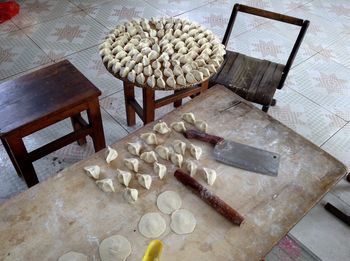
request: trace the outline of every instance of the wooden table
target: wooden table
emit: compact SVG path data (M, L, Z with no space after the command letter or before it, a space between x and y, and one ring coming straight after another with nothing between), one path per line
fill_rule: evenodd
M191 210L197 219L197 226L193 234L187 235L176 235L168 228L160 238L165 244L162 260L258 260L266 255L272 248L346 173L346 167L331 156L316 146L268 115L259 110L222 86L216 86L182 107L164 116L163 120L169 123L180 119L181 113L193 111L197 118L206 120L209 124L208 132L239 142L280 153L281 159L278 177L272 177L253 173L225 165L213 160L211 156L212 148L199 142L192 142L203 147L204 152L200 164L216 169L219 177L211 189L219 196L245 217L245 223L238 227L229 222L193 194L173 177L174 167L167 162L169 173L165 180L154 179L151 189L147 191L139 186L133 179L130 186L138 188L140 193L138 202L133 205L127 204L122 197L122 188L115 180L115 169L122 164L122 158L131 156L125 151L125 142L138 140L140 134L151 130L154 123L149 124L112 145L119 151L119 158L108 167L105 162L105 153L102 151L68 168L48 180L9 200L0 206L0 258L7 256L16 257L20 260L55 260L64 253L72 250L87 254L90 260L99 260L98 245L106 237L116 234L125 235L132 242L132 253L128 260L140 260L149 241L138 233L137 227L140 216L151 211L158 211L155 202L158 194L166 190L174 190L182 196L183 208ZM102 167L104 175L114 177L116 193L110 194L104 193L84 174L83 167L92 164L97 164ZM174 133L165 140L166 145L175 139L184 139L180 133ZM142 162L140 173L148 173L153 167ZM204 185L204 180L200 175L196 175L196 179ZM164 215L168 225L170 216Z

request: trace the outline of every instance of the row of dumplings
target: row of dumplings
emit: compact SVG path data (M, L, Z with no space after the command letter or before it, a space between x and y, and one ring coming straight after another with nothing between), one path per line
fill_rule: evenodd
M173 24L175 29L168 27L168 32L158 40L158 36L142 35L148 27L141 26L150 21L144 19L140 21L131 21L117 27L99 47L103 62L105 63L108 70L114 74L127 79L131 82L142 85L146 84L151 87L165 88L167 87L176 88L177 85L183 86L201 82L215 72L222 62L225 52L225 48L213 34L209 30L205 30L197 25L193 26L187 21L170 19L160 20L153 20L153 26L160 28L154 30L164 30L161 25ZM180 30L182 26L186 27L185 30L189 29L188 33ZM132 28L136 28L136 34L130 33L133 32Z

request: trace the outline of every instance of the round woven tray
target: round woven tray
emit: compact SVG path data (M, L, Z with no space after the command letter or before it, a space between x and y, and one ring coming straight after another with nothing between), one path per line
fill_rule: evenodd
M216 73L214 72L210 72L210 75L206 77L201 81L196 82L191 84L187 82L187 84L186 85L182 85L176 84L175 88L172 87L167 85L166 82L167 77L164 76L164 69L162 61L161 64L160 70L161 70L163 74L163 78L165 82L165 88L161 88L157 86L151 87L147 84L147 80L149 76L145 76L145 83L143 84L139 84L136 80L135 82L131 82L126 78L128 77L121 77L118 71L118 73L114 73L112 69L107 66L108 62L104 62L106 63L103 63L106 69L115 77L123 81L138 87L143 88L150 88L156 90L161 90L165 91L174 90L179 90L188 88L200 85L203 82L207 80ZM158 31L153 23L149 21L150 28L156 30L158 35ZM162 47L158 55L160 56L163 52ZM172 70L174 69L174 66L171 64L169 68ZM157 39L159 43L161 41L163 37ZM171 63L172 59L171 60L172 55L168 55L170 56L169 62ZM216 70L217 70L221 67L222 63L222 61L220 65ZM201 26L202 30L208 30L202 27ZM154 60L151 60L150 63L151 64ZM185 65L181 62L181 66ZM106 40L109 39L107 35ZM215 40L218 40L217 36ZM153 67L152 70L154 71ZM181 20L184 21L186 20Z

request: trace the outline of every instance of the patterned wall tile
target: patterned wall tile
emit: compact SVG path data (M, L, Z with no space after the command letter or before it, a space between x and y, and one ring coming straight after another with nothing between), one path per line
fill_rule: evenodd
M147 4L147 3L140 5L140 2L135 0L125 1L127 0L122 0L117 2L113 2L89 8L86 12L100 23L109 29L109 30L113 28L118 24L134 18L138 18L142 17L147 18L151 18L152 16L159 17L164 16L164 14L158 11L153 7Z
M63 57L73 53L96 45L100 43L106 33L106 29L92 18L82 11L74 14L70 15L37 25L26 28L24 31L51 59L57 61Z
M21 31L17 31L10 33L1 35L0 38L0 80L20 73L39 66L50 62L49 57L28 37Z
M66 0L28 0L19 2L20 6L20 13L12 19L13 23L17 25L18 27L23 28L32 25L55 19L74 12L80 11L80 9L70 3Z
M122 90L123 86L121 81L117 79L108 72L102 62L102 60L99 54L97 46L95 46L90 48L83 51L78 52L72 55L67 57L70 62L79 69L79 71L83 73L92 83L102 91L102 96L101 94L100 99L119 91Z
M350 95L349 80L350 70L342 65L324 57L323 55L317 54L291 71L290 80L286 85L300 93L338 116L346 120L350 120Z
M315 144L320 145L323 143L346 124L347 122L321 107L300 94L288 88L284 88L283 90L277 91L275 97L277 100L277 105L269 108L269 114L303 136L310 140Z

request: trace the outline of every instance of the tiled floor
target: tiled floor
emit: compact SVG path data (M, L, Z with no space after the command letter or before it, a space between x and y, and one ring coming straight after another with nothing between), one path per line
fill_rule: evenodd
M118 23L134 17L169 16L178 16L197 21L223 37L232 7L235 1L225 0L201 0L197 1L183 0L118 0L21 0L21 14L0 26L0 82L15 78L19 76L62 59L68 59L102 91L100 101L106 138L109 145L142 125L140 120L134 129L126 126L122 86L121 82L112 77L104 68L97 52L97 47L108 30ZM350 166L350 0L241 0L242 3L311 20L311 24L283 90L277 93L278 103L268 113ZM350 212L350 184L343 179L290 233L295 239L303 244L322 260L350 260L350 229L324 210L323 205L326 200ZM279 62L285 62L298 32L296 27L241 14L237 17L236 25L229 43L229 47L256 57L271 59ZM66 147L36 162L35 167L41 181L94 152L90 141L86 146L80 147L75 144ZM18 177L8 159L4 148L0 144L0 202L24 190L26 186ZM65 133L70 129L69 121L64 121L26 138L25 142L30 150ZM157 118L173 109L169 105L157 112ZM136 97L141 98L140 91Z

